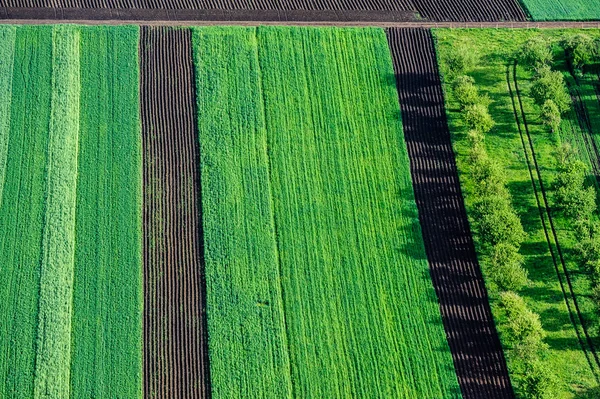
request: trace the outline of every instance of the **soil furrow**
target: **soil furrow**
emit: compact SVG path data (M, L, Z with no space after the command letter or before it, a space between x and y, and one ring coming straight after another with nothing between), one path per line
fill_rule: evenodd
M445 112L443 95L431 33L424 29L388 29L388 37L392 53L401 108L405 137L409 153L416 201L432 278L440 303L440 307L449 344L459 382L464 398L514 398L503 352L494 324L482 275L477 259L464 205Z
M194 81L192 59L191 34L190 30L161 27L142 27L140 43L142 128L144 151L144 225L145 301L144 330L145 342L144 365L144 395L148 398L210 398L207 344L204 310L203 248L201 228L199 170L199 146L197 141Z

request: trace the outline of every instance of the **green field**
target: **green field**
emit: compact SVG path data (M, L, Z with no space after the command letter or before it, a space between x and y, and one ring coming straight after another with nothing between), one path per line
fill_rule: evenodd
M442 324L437 300L430 278L417 216L390 55L383 29L245 28L198 28L193 32L197 81L204 233L206 254L207 304L212 391L215 398L241 397L251 391L254 396L275 398L296 397L309 398L346 397L455 398L461 397Z
M0 167L0 278L0 397L88 398L93 397L142 397L142 366L141 185L141 153L139 135L138 55L138 27L92 28L60 26L4 27L0 28Z
M592 398L590 390L599 385L593 373L598 372L596 364L588 365L585 354L591 355L588 345L584 345L585 353L577 338L576 330L583 336L583 328L575 316L575 325L571 320L545 236L537 200L541 200L540 181L536 176L532 182L525 153L531 159L531 150L523 145L519 132L507 83L507 68L513 91L512 62L516 51L530 37L541 34L547 42L557 42L567 31L553 30L435 30L441 71L444 78L448 79L447 55L456 48L465 47L479 56L479 62L471 73L481 93L491 98L490 112L496 124L485 140L489 155L502 165L513 201L527 235L521 250L529 276L530 283L519 292L532 310L539 314L547 336L545 340L549 347L543 360L556 374L559 380L559 398ZM553 136L541 122L538 109L529 95L533 73L518 65L517 79L534 150L540 166L541 181L546 190L548 198L553 199L552 185L557 175L556 156L560 142L569 142L578 150L581 158L591 166L581 140L583 133L575 111L565 114L558 136ZM564 254L566 267L572 279L577 300L583 312L584 323L598 349L598 315L591 296L589 278L577 258L575 252L576 242L571 223L560 216L552 204L543 218L548 223L548 213L552 216L557 227L557 237ZM450 87L446 82L447 112L468 212L473 212L472 185L468 178L469 168L467 161L468 145L465 126L461 120L457 102L453 97ZM600 105L591 85L598 84L598 77L587 76L580 81L584 99L595 133L600 129ZM564 52L554 46L555 68L568 76ZM492 289L491 300L493 307L499 299ZM556 242L551 240L550 246L556 254ZM594 36L600 36L599 31L585 31ZM480 260L485 267L487 260L480 255ZM534 185L539 192L536 199ZM567 299L572 306L574 301Z
M537 21L554 20L600 20L600 8L598 3L592 0L520 0L533 19Z

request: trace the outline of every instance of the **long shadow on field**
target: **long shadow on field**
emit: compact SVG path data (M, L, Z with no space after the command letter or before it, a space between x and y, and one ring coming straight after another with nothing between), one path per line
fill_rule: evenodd
M410 159L414 190L431 276L437 295L449 345L462 394L465 399L486 398L490 399L514 398L503 353L494 324L485 286L478 263L465 210L444 107L444 101L431 32L423 29L388 29L388 38L393 58L401 108L405 139Z

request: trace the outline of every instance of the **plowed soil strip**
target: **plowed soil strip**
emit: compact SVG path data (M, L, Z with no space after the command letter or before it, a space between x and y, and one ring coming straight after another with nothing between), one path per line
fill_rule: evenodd
M405 137L411 162L411 171L422 230L432 278L439 300L445 328L462 392L464 398L514 398L503 352L495 327L488 301L487 293L476 255L465 210L444 107L444 100L436 62L433 40L429 31L422 29L388 29L388 38L393 57L400 100Z
M141 108L143 141L144 201L144 289L145 296L144 313L144 385L146 398L208 398L208 379L207 344L204 312L203 251L199 210L200 196L198 165L199 153L195 123L195 95L190 31L168 28L142 27L140 39L141 93Z

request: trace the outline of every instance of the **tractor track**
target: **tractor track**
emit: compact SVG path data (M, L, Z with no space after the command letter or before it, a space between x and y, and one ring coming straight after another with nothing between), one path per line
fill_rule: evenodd
M515 118L521 138L529 172L545 235L566 305L581 348L585 355L592 372L599 383L600 377L598 371L600 360L585 324L573 287L558 238L555 225L551 214L550 207L532 140L529 130L518 84L517 73L517 61L512 64L512 79L514 86L514 92L511 85L511 78L510 65L506 66L507 83L513 107ZM578 320L585 337L581 336L577 322ZM534 170L539 186L539 190L535 183ZM519 104L518 109L515 100L515 93ZM524 136L521 125L521 119L525 132ZM556 254L553 248L556 247Z

